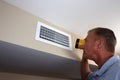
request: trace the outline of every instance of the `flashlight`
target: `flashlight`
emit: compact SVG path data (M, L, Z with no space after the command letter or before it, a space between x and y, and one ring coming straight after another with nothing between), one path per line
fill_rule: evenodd
M85 43L85 39L76 39L75 48L79 49L83 49L83 47Z

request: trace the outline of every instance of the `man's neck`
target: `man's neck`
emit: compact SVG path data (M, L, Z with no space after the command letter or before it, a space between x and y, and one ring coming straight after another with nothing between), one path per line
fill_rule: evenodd
M99 59L98 57L96 61L95 61L98 66L99 70L104 64L104 63L114 55L113 53L105 53L106 55L99 56Z

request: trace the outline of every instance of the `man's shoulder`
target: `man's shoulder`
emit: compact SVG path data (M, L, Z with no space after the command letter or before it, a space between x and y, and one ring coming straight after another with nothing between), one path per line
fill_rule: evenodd
M109 65L108 72L109 72L113 74L120 74L120 59L117 59L116 63L115 61L110 67Z
M103 80L101 79L112 80L116 80L120 79L120 59L118 57L114 56L112 57L110 57L112 58L108 60L102 67L102 68L94 72L89 74L88 77L90 80L96 79L94 80L98 79ZM115 77L119 79L114 79ZM108 75L109 75L109 76L108 77Z
M116 57L116 61L113 65L113 66L120 67L120 58L118 57Z
M119 71L120 69L120 59L114 63L111 67L114 68L118 69Z

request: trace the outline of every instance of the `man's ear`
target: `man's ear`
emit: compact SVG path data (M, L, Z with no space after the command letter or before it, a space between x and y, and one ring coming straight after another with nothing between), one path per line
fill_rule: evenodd
M96 49L101 49L104 45L104 40L102 39L98 39L97 41L96 39L95 46L96 44Z
M96 47L99 48L101 47L101 40L97 40L96 43Z

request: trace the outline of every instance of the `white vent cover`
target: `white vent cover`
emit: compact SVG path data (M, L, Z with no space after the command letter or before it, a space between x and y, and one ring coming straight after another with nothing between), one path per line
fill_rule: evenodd
M46 43L54 45L65 49L72 50L71 40L71 36L70 35L65 33L61 31L51 27L43 23L39 22L38 21L36 32L36 39L35 37L36 40L46 42Z

